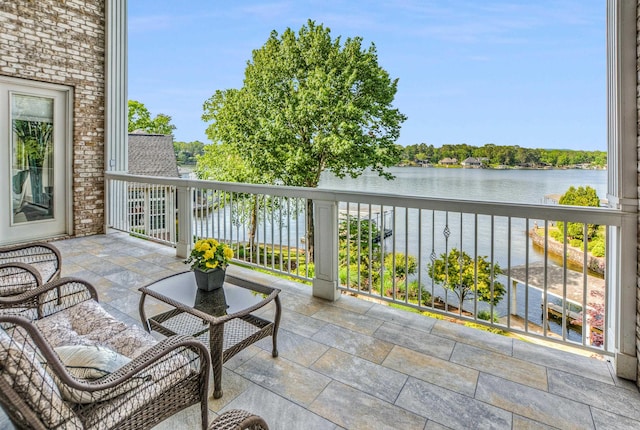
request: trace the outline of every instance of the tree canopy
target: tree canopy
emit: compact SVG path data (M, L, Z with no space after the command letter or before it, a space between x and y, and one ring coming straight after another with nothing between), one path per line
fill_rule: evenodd
M595 189L589 186L579 186L578 188L571 186L560 199L559 203L563 205L583 206L594 207L600 207L600 200Z
M242 159L248 170L261 180L268 176L270 183L293 186L316 187L324 170L329 169L339 177L349 176L356 177L369 168L388 178L393 178L384 168L398 164L400 151L396 144L401 124L407 118L392 105L397 89L398 80L393 78L379 65L375 45L362 48L362 38L332 39L329 29L310 20L296 33L288 27L281 36L274 30L262 47L253 51L251 60L247 63L242 89L217 90L204 104L203 120L209 122L206 132L214 144L227 145ZM306 214L307 221L306 244L309 255L313 259L314 234L312 201L308 199Z
M459 300L461 307L466 299L476 298L481 301L495 305L499 303L506 291L504 285L497 281L498 275L503 274L502 270L497 263L492 265L486 256L478 256L475 260L465 252L454 248L447 253L441 254L439 258L429 264L428 270L435 283L441 285L455 293Z
M401 123L407 118L391 105L397 90L398 79L392 80L384 69L379 66L375 45L363 50L361 37L349 38L342 43L341 38L332 39L330 30L309 20L297 33L288 28L281 36L274 30L264 46L254 51L245 71L243 87L239 89L218 90L204 105L203 119L208 122L207 135L213 142L231 145L255 170L271 172L275 180L286 185L316 187L323 170L328 169L341 178L346 175L357 176L367 168L372 168L380 174L388 176L383 168L395 165L399 160L399 150L395 143L399 135Z
M128 132L130 133L137 130L142 130L148 133L153 134L173 135L173 130L176 129L175 125L171 124L171 117L161 113L152 118L150 112L143 103L133 100L128 100Z
M572 185L558 201L562 205L596 207L600 207L600 200L595 189L589 186L580 186L577 188ZM581 241L584 239L584 223L567 222L567 234L570 239L575 239ZM587 239L594 239L598 234L599 226L595 224L587 224ZM564 222L558 222L557 226L560 232L563 233L564 227Z
M249 165L231 146L222 144L211 144L204 146L202 155L198 157L197 165L195 170L196 174L199 179L212 180L227 182L252 183L258 183L265 184L271 182L268 173L264 175L251 169Z

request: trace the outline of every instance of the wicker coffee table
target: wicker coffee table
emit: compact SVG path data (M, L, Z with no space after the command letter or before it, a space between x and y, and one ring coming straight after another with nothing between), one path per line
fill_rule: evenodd
M281 290L245 280L227 274L223 288L209 292L202 291L197 288L193 272L188 271L167 277L140 288L141 296L139 306L140 317L147 331L153 330L166 336L181 334L192 335L209 345L214 376L214 398L220 398L222 394L221 384L223 363L248 346L265 337L272 336L273 346L272 355L277 358L277 333L280 321L281 307L278 295ZM170 306L172 309L147 318L145 311L145 301L148 295ZM252 314L272 301L275 301L275 314L272 321Z

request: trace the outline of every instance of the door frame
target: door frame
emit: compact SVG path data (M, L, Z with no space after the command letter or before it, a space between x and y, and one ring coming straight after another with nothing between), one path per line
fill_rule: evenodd
M3 89L0 98L1 103L0 110L0 129L0 139L6 139L7 144L0 154L0 162L3 167L0 171L11 165L11 144L12 138L11 117L11 94L22 94L40 97L62 98L58 101L54 100L54 122L55 138L63 141L58 147L61 153L58 157L54 154L54 169L63 169L60 189L56 186L55 193L60 193L64 200L64 205L54 204L54 221L60 217L63 218L55 232L45 230L40 234L26 235L20 232L28 229L14 228L15 226L10 218L0 226L0 245L4 245L71 235L73 234L72 165L73 143L73 106L74 94L73 87L12 77L0 76L0 84ZM5 190L10 190L8 181L10 175L0 174L0 186ZM0 218L11 217L8 211ZM63 127L58 136L58 127Z

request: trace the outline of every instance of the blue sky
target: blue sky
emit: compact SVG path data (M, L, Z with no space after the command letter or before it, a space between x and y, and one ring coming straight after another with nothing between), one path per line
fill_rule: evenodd
M153 116L162 113L172 116L176 141L206 141L206 125L201 119L203 102L218 89L240 88L251 51L264 45L272 29L281 33L287 28L297 30L310 19L329 27L333 37L363 37L366 46L373 42L377 47L379 62L399 83L394 105L407 116L398 143L404 146L422 142L438 146L462 143L479 146L489 143L536 148L606 150L606 76L605 1L597 0L401 0L376 1L300 0L215 2L208 0L129 0L129 98L144 103Z

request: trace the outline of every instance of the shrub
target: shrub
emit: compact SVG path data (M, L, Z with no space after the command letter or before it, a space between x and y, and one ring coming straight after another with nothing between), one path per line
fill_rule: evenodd
M583 244L582 240L578 239L570 239L569 244L573 247L580 248L584 245Z
M488 321L492 320L492 322L496 323L500 320L498 318L494 313L493 315L493 319L491 312L486 310L480 310L477 314L477 318L483 320Z
M307 267L309 272L308 275L311 279L315 277L315 268L314 263L309 263L308 265L304 264L300 264L298 267L298 272L303 275L306 273Z
M605 255L605 245L603 240L602 239L598 239L598 240L591 241L588 246L589 251L593 256L598 257L604 257Z

